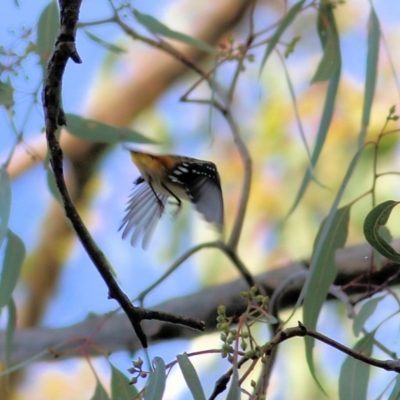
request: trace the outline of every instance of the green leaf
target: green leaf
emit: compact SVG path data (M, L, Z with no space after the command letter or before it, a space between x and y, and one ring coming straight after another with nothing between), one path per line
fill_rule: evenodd
M373 7L372 6L368 26L368 49L366 67L365 87L363 111L362 118L361 129L358 141L359 146L363 145L367 131L367 128L369 124L370 116L376 84L378 61L380 36L380 27L378 18Z
M360 310L357 315L354 319L353 324L353 332L355 336L358 336L363 328L367 320L375 311L378 304L381 300L385 298L385 296L380 296L369 300L363 304Z
M56 0L52 0L44 9L41 14L38 21L37 27L37 31L36 52L40 59L40 64L42 65L43 73L45 73L46 64L49 57L54 47L57 35L59 28L59 12Z
M7 236L9 219L10 215L11 207L11 188L8 174L5 166L1 166L0 169L0 249L3 242L6 236Z
M206 398L198 376L196 371L189 358L186 353L176 356L181 370L187 385L192 395L194 400L205 400Z
M97 381L95 391L92 397L91 396L91 400L110 400L110 399L106 391L99 380L97 378Z
M364 221L364 235L369 244L381 254L390 260L396 262L400 262L400 254L395 251L380 233L380 228L386 224L393 209L400 202L389 200L380 204L371 210Z
M376 249L373 249L373 260L375 268L379 269L383 264L385 260L384 256L379 253ZM387 226L381 226L379 230L379 231L380 236L388 243L392 243L390 242L394 239L390 231Z
M134 15L139 23L146 27L150 31L179 41L187 44L209 53L215 54L216 50L211 46L205 42L182 33L172 30L162 23L153 17L147 14L143 14L136 10L134 10Z
M341 60L339 36L337 30L333 12L333 7L330 3L322 1L320 4L317 22L317 28L319 37L323 48L324 54L318 66L315 74L311 81L311 83L326 81L334 78L334 76L341 70Z
M279 41L282 35L286 29L293 21L297 15L301 10L305 0L301 0L292 7L287 13L280 24L278 28L274 34L270 39L262 60L260 68L260 73L261 73L268 58L272 52Z
M14 335L16 327L16 320L17 316L16 307L13 298L11 297L7 305L8 309L8 318L6 330L5 357L6 366L9 366L11 363L11 359L13 347Z
M303 319L304 325L311 329L315 329L317 324L318 317L323 304L326 300L329 288L333 283L337 274L337 268L334 255L337 249L343 248L347 239L349 219L350 219L350 205L337 210L331 218L331 222L327 231L325 227L328 221L328 217L323 221L315 241L310 270L310 274L305 286L305 294L303 306ZM314 339L310 337L305 337L306 353L306 359L312 375L319 387L323 390L316 376L312 354L313 356Z
M24 258L25 258L25 247L21 239L10 230L8 230L7 243L0 280L0 308L9 304L14 289L17 283Z
M342 366L339 379L339 400L345 400L354 399L361 400L366 399L369 380L370 365L355 359L348 355ZM375 331L372 331L355 344L354 350L361 352L369 357L372 351L374 339Z
M106 49L115 53L118 54L126 53L127 51L124 49L116 45L107 42L87 30L84 30L84 33L92 40L98 44Z
M6 82L0 81L0 105L3 105L6 109L11 108L14 104L14 97L13 99L14 93L14 89L10 79L9 77Z
M149 378L147 383L145 395L144 400L161 400L165 389L166 377L166 371L165 364L162 358L156 356L153 360L154 371L151 374Z
M118 128L93 120L84 118L74 114L66 114L67 122L67 130L72 134L84 140L96 142L109 143L129 142L142 143L157 143L137 132L127 128Z
M397 375L395 379L395 385L388 399L389 400L398 400L400 397L400 375Z
M139 393L138 392L135 386L131 384L129 378L118 369L114 365L110 363L112 372L111 381L111 394L112 400L130 400Z
M241 396L241 392L239 386L239 376L237 366L233 366L232 376L229 390L227 395L226 400L240 400Z
M332 38L335 35L335 46L337 54L338 64L332 77L329 82L323 111L317 135L315 146L311 158L310 164L305 174L299 190L286 218L294 211L301 200L307 188L309 183L313 178L313 172L321 154L331 123L333 117L334 107L338 89L340 77L341 66L340 45L335 21L331 5L324 2L320 3L319 15L319 19L324 20L325 25L329 31ZM325 49L325 39L322 31L319 31L320 39L323 46Z

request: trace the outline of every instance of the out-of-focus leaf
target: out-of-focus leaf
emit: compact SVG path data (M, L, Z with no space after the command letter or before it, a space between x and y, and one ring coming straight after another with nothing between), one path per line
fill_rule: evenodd
M10 302L13 291L17 283L20 273L21 268L25 255L25 247L21 239L10 230L8 230L7 239L7 243L0 280L0 308L6 306Z
M12 84L11 83L10 79L8 79L7 82L0 81L0 105L2 105L6 107L6 108L10 108L13 106L14 102L14 97L13 99L14 93L14 89Z
M59 28L59 12L56 0L52 0L44 9L41 14L38 21L37 27L37 31L36 52L40 59L40 64L42 65L43 73L45 73L46 64L49 57L54 47L55 42L56 38Z
M6 366L10 365L13 347L14 335L16 327L16 317L17 319L16 307L13 298L11 297L8 303L8 317L6 331L6 343L5 356Z
M116 45L107 42L102 39L91 32L87 30L84 30L84 33L92 40L106 49L115 53L118 54L126 53L126 50Z
M293 204L289 209L288 216L294 211L302 198L306 190L311 179L313 179L313 172L318 161L324 145L333 116L335 102L339 85L341 65L340 45L334 16L331 3L321 1L319 11L319 20L324 20L323 25L318 25L318 31L323 48L328 45L325 36L326 30L329 30L331 41L335 40L335 50L336 58L335 65L336 65L334 74L330 78L326 96L325 103L317 135L315 146L311 158L310 164L306 172Z
M385 298L385 296L380 296L369 300L364 303L356 317L354 318L353 325L353 332L355 336L358 336L363 328L365 323L370 316L374 313L378 304L381 300Z
M66 114L67 122L67 130L72 134L84 140L97 142L110 143L128 142L141 143L157 143L151 139L148 138L137 132L127 128L118 128L93 120L84 118L74 114Z
M400 202L389 200L380 204L371 210L364 221L364 235L369 244L381 254L387 258L395 262L400 262L400 254L395 251L380 233L380 228L386 224L393 209Z
M260 73L261 73L268 58L274 49L276 45L279 41L282 35L286 29L293 21L299 12L300 12L305 0L301 0L292 7L287 13L280 24L278 28L274 34L269 41L261 63L260 69Z
M345 400L354 399L361 400L366 399L369 380L370 365L355 359L349 355L345 360L342 366L339 379L339 400ZM369 357L372 351L374 339L375 331L372 331L355 344L354 350L361 352Z
M166 371L165 364L162 358L156 356L153 360L154 371L150 376L147 383L145 395L144 400L161 400L165 389L166 377Z
M323 49L324 53L316 72L311 82L313 83L325 81L333 79L341 68L341 58L339 38L333 12L333 4L324 1L320 3L317 24L318 33Z
M366 67L365 87L363 111L362 118L361 129L358 142L359 146L363 145L367 131L367 128L369 124L371 110L376 84L378 62L380 35L380 27L378 18L373 7L372 6L368 26L368 49Z
M187 385L192 395L194 400L205 400L206 398L198 376L196 371L189 358L186 353L176 356L181 370Z
M97 380L95 391L92 397L91 396L91 400L110 400L110 399L106 391L99 380Z
M400 397L400 375L397 375L395 379L395 385L388 399L389 400L398 400Z
M6 236L7 236L9 219L10 215L11 205L11 190L10 183L7 171L5 167L1 165L0 170L0 249L3 242Z
M240 388L239 387L239 376L238 372L237 367L234 366L233 368L231 381L230 383L230 387L227 395L226 400L240 400L241 396Z
M138 394L138 392L134 385L130 384L129 378L118 369L114 365L110 363L112 372L111 381L111 394L112 400L132 400L132 398Z
M172 30L162 23L150 15L145 14L138 11L134 9L134 14L138 22L144 26L149 30L154 33L156 33L182 42L206 52L214 54L216 51L214 48L205 42L182 33Z
M320 311L325 301L330 287L333 283L337 274L337 268L334 255L336 251L344 246L347 239L348 229L348 225L350 217L350 205L337 210L334 215L328 231L325 233L324 229L327 219L323 221L314 243L310 274L306 284L304 301L303 306L303 321L305 325L311 329L315 329ZM316 376L313 360L313 355L314 339L310 337L305 337L306 353L307 362L311 373L319 387L323 390ZM324 238L322 236L324 231Z

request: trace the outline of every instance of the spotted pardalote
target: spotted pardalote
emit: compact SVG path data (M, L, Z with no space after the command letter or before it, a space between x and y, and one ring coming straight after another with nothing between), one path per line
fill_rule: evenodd
M188 200L195 206L196 210L204 216L205 220L216 225L218 229L222 231L224 220L223 198L220 179L215 163L176 155L157 155L136 151L129 149L132 160L142 175L135 180L133 190L128 202L126 213L121 225L122 237L126 238L131 234L130 243L135 246L142 239L142 247L146 248L158 221L163 214L168 198L172 198L176 204L178 213L182 204L182 200Z

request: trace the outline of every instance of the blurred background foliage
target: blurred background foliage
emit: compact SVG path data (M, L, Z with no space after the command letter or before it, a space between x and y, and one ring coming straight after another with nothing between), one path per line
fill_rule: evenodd
M366 67L369 3L363 0L336 3L334 12L341 43L343 66L333 118L319 161L314 171L315 177L294 212L288 215L309 164L309 158L298 128L285 69L293 86L298 111L309 149L314 148L327 88L327 82L310 84L323 53L316 31L316 8L310 7L300 14L288 28L261 73L260 63L267 42L250 50L251 59L244 62L232 104L235 119L251 154L254 172L243 232L238 251L253 275L310 256L315 236L341 185L346 169L355 153L360 129ZM36 22L46 3L26 5L7 3L12 18L1 17L4 44L0 53L0 67L2 116L1 155L12 179L13 203L10 226L23 240L29 252L15 295L21 327L42 323L55 328L83 319L89 311L101 313L114 308L106 301L106 289L89 264L86 256L66 226L57 224L63 213L48 190L42 130L43 122L39 101L41 73L36 52ZM68 64L63 90L65 110L118 126L129 126L159 143L145 148L156 153L175 153L213 161L218 165L224 193L227 235L234 223L243 177L243 166L228 125L219 113L205 105L178 101L198 77L191 73L178 72L174 78L162 76L169 61L146 44L127 38L111 23L84 27L118 48L110 52L79 30L77 43L84 66ZM79 208L100 246L112 261L123 287L132 298L156 279L177 256L194 244L216 238L215 234L187 205L178 219L164 218L147 253L128 247L117 231L132 182L137 173L119 144L106 150L101 146L73 156L76 148L84 145L79 139L65 138L65 153L70 157L68 171L72 172L89 158L103 152L100 162L88 166L97 170L88 184L81 187L74 180L85 180L85 176L71 177ZM383 1L375 4L383 38L379 54L378 75L367 140L376 141L392 106L399 103L399 72L400 8L395 2ZM28 369L27 377L10 398L60 399L86 399L92 394L95 380L86 361L69 361L57 371L53 364L36 364ZM202 285L218 284L235 278L239 274L218 250L205 250L189 260L150 296L147 305L196 290ZM157 17L173 29L195 36L212 2L166 1L135 2L134 7ZM277 369L284 370L284 378L271 381L271 398L284 399L288 389L279 386L284 379L290 379L292 393L303 390L298 399L321 398L308 373L299 374L298 360L303 359L303 347L291 341L286 350L293 360L289 363L279 359ZM373 148L364 151L341 204L348 204L370 189L373 181ZM254 18L256 32L274 24L294 3L283 1L258 1ZM378 172L399 171L398 132L385 137L379 144ZM352 206L347 245L363 242L363 220L372 206L371 195ZM249 10L216 40L218 50L235 48L245 40L249 27ZM377 202L399 196L399 177L394 174L377 179ZM94 2L84 2L81 14L81 23L103 18L110 10L107 3L97 7ZM237 64L234 58L218 68L215 80L224 87L228 88ZM331 304L330 318L321 317L331 331L335 332L335 323L346 324ZM327 388L335 393L336 372L327 365L321 374L326 376ZM97 359L91 363L103 381L109 379L106 361ZM197 339L193 348L217 346L217 336ZM207 98L212 94L203 83L193 93L193 98ZM394 237L400 234L395 212L389 226ZM210 57L200 60L204 70L211 69L216 60ZM115 361L125 371L130 356L126 354ZM321 347L317 362L323 363L331 353ZM287 44L299 37L292 53L284 57ZM39 266L45 257L53 267L40 272ZM214 359L207 367L217 376L220 371ZM390 121L386 130L398 129L398 122ZM343 358L336 355L332 363L339 367ZM163 351L159 344L151 351L155 355ZM345 328L341 339L350 340ZM32 161L40 166L23 166ZM166 357L181 351L173 349ZM78 196L82 188L86 196Z

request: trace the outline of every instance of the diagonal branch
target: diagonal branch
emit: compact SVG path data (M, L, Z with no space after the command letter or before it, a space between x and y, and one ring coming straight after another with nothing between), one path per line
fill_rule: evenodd
M104 254L95 243L79 215L71 199L64 179L63 166L63 154L56 135L59 126L66 124L65 116L61 104L62 77L69 58L78 63L82 62L75 48L75 36L81 0L75 0L68 2L60 1L60 28L54 50L48 62L42 95L45 116L46 134L50 155L50 159L56 182L62 198L65 212L82 244L109 289L109 298L116 299L128 317L143 347L147 347L147 339L141 326L141 321L145 319L157 319L185 325L195 329L204 330L204 323L196 319L186 318L167 313L146 310L133 306L128 298L118 285L112 273L112 269Z

